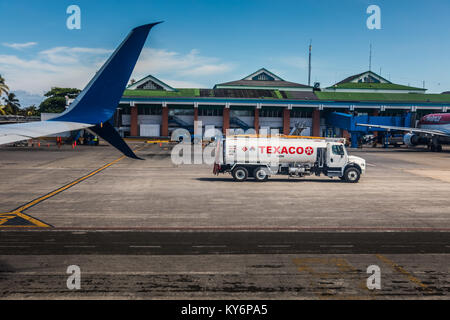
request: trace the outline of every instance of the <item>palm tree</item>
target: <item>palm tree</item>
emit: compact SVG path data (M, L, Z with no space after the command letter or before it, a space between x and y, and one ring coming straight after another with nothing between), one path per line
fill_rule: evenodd
M5 105L0 105L0 115L7 115L6 105L5 107Z
M36 106L34 105L32 105L26 108L22 108L19 114L25 116L38 116L40 115Z
M4 101L6 106L6 111L10 113L11 114L17 115L19 113L20 109L20 104L18 99L14 93L9 93L5 99L4 97Z
M9 94L9 87L6 85L5 80L0 74L0 97L3 93L7 95Z

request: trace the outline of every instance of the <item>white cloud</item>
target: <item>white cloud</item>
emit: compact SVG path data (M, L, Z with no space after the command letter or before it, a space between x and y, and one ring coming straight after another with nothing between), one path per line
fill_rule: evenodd
M57 64L76 64L81 62L80 60L81 56L84 60L83 63L88 63L92 61L86 59L102 57L102 58L108 54L112 54L113 50L110 50L98 48L69 47L56 47L46 50L42 51L38 54L42 57L42 59L56 65Z
M80 88L84 87L99 67L106 59L108 50L102 50L86 48L74 48L58 47L40 52L32 58L28 59L19 57L15 55L0 55L0 70L2 70L2 74L11 90L23 90L35 94L42 94L54 86L71 87L76 87Z
M37 45L37 42L27 42L25 43L3 43L3 47L4 46L15 49L20 50L31 47Z
M186 81L199 80L199 78L211 77L229 72L234 69L234 64L221 62L220 59L211 57L201 56L198 50L194 49L185 55L177 52L160 49L144 48L138 61L133 75L137 78L152 74L156 76L160 74L164 76L168 76L179 81Z
M111 54L112 50L100 48L66 47L61 46L40 51L31 58L26 58L20 55L0 55L0 69L2 74L11 90L24 90L33 94L42 94L54 86L83 88ZM132 77L137 80L149 74L153 75L172 86L177 87L204 87L203 83L211 83L211 76L213 83L217 79L222 79L222 74L229 72L234 68L233 64L226 63L217 58L203 56L195 49L185 54L163 49L144 48L138 61Z

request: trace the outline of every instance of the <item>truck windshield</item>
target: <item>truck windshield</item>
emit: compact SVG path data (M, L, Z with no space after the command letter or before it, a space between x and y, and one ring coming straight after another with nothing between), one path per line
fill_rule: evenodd
M334 145L333 144L332 149L333 154L338 155L344 155L344 150L342 145Z

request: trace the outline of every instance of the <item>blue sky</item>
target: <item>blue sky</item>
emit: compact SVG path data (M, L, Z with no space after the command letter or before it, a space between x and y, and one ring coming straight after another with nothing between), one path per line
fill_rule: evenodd
M176 87L211 87L216 83L239 79L264 66L286 80L307 83L307 51L309 40L313 41L313 61L312 80L328 86L348 76L368 69L369 44L373 46L372 70L396 83L422 87L422 80L431 93L450 90L450 67L448 34L450 29L450 0L411 1L322 0L272 1L268 0L188 1L101 1L38 1L0 1L2 35L0 39L0 72L14 92L18 92L24 106L38 100L51 86L69 86L82 88L130 30L137 25L162 20L166 21L153 30L132 77L137 79L150 73ZM70 30L66 28L67 6L75 4L81 8L81 30ZM366 25L368 5L377 4L381 9L381 30L369 30Z

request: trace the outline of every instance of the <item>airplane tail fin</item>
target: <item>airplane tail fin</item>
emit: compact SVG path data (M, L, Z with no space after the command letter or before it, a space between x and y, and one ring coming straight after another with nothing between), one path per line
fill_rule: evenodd
M113 115L118 105L149 33L152 28L162 22L157 22L134 28L91 80L66 111L59 116L48 121L57 121L82 123L94 125L91 129L126 155L133 158L137 158L131 150L117 133L112 126L105 124Z

